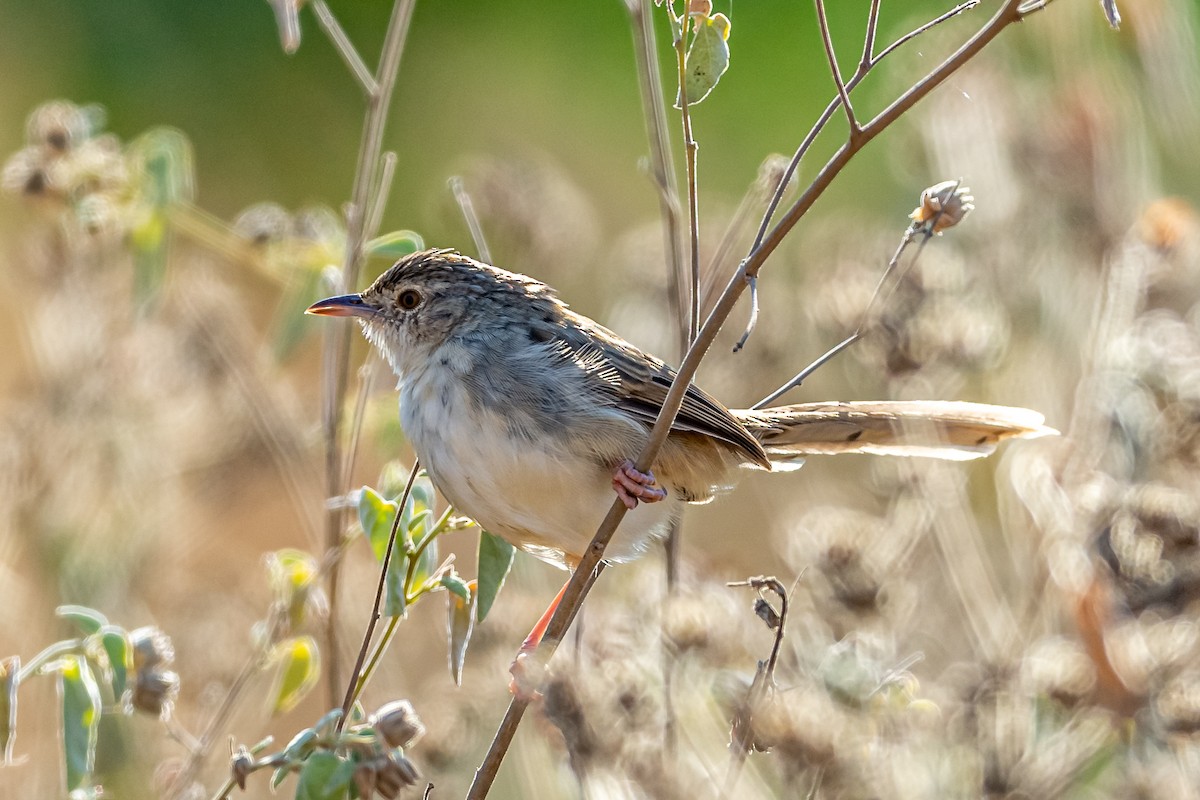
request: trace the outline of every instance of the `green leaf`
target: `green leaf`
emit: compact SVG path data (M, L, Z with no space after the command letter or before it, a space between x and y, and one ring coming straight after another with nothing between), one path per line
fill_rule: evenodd
M409 513L415 514L426 509L432 510L435 506L436 492L431 481L423 470L414 482L410 495L410 502L412 507Z
M466 597L461 596L454 590L447 592L447 624L449 669L456 685L461 687L461 678L467 649L475 621L474 607L475 603L469 589L464 584L463 588L466 592ZM446 578L450 576L443 576L442 584L447 585Z
M143 200L158 208L164 208L175 202L190 202L194 193L194 169L191 143L185 134L178 129L159 127L148 131L129 144L128 152L135 164L141 167L143 174Z
M382 563L398 508L397 502L387 500L372 488L364 486L360 492L359 513L360 522L378 561ZM386 578L383 615L391 617L403 616L406 612L405 582L408 560L404 546L407 541L407 529L402 518Z
M306 760L301 770L295 798L299 800L338 800L349 796L349 789L353 774L357 765L354 761L341 759L332 753L323 751L314 753Z
M503 539L486 531L481 531L478 555L478 573L476 611L476 618L480 623L484 620L504 583L514 560L515 552L513 546Z
M377 560L382 562L398 508L398 503L387 500L372 488L364 485L360 492L358 511L360 523Z
M191 142L181 131L170 128L154 128L131 142L127 151L131 162L142 175L140 199L145 210L141 220L131 228L130 237L135 259L134 283L135 297L144 304L157 296L165 278L170 240L168 213L173 204L190 202L194 193L194 171Z
M283 758L288 761L301 761L306 759L315 749L318 737L317 731L313 728L305 728L294 735L282 751Z
M285 548L268 554L265 559L269 582L277 601L288 610L289 623L294 630L304 623L311 592L315 591L315 583L319 574L319 565L315 557L304 551L293 548Z
M412 542L414 549L419 549L433 532L433 528L436 521L433 517L433 512L428 509L423 509L408 519L407 524L408 540Z
M109 624L107 618L100 612L80 605L63 605L56 608L56 615L73 623L82 630L85 635L91 635L96 633L104 626Z
M75 656L67 656L62 659L59 669L66 784L68 791L83 787L89 780L94 769L99 724L101 712L101 700L98 685L85 659Z
M413 571L413 579L409 591L415 591L424 586L429 582L440 563L438 556L438 541L432 538L420 553Z
M273 792L276 788L277 789L290 772L290 765L284 765L277 768L273 771L270 786Z
M379 236L367 242L365 250L369 257L397 259L426 248L423 239L418 233L407 230L400 230Z
M21 661L18 656L12 656L0 661L0 767L10 765L13 760L13 750L15 743L17 712L17 694Z
M469 600L471 596L471 589L468 583L452 570L442 575L439 582L446 589L464 600Z
M122 696L126 688L128 671L132 664L132 650L127 632L123 629L116 626L106 625L99 631L100 643L106 655L111 673L111 682L114 699L119 700Z
M134 293L139 303L146 304L155 298L165 279L168 257L169 232L166 213L156 208L148 213L130 229L130 241L133 245L134 263Z
M278 644L273 653L273 658L278 664L278 671L275 685L272 694L272 710L274 714L286 713L295 707L315 685L320 674L320 654L315 640L309 636L301 636L286 640Z
M407 576L407 556L397 549L390 563L385 582L385 594L382 614L388 617L402 617L406 615L407 603L404 584Z
M709 17L693 17L694 23L693 39L685 58L684 85L690 107L703 101L717 84L729 65L729 49L727 41L731 24L726 16L719 13ZM675 108L681 108L681 98L677 96Z

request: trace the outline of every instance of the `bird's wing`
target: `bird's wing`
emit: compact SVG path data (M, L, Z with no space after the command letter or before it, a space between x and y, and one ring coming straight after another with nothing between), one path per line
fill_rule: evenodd
M580 315L566 310L566 324L558 332L557 336L578 363L587 365L605 377L609 396L613 405L649 426L658 416L676 374L674 370L660 360L642 351L607 329ZM750 462L769 469L768 457L756 438L742 425L724 405L693 384L688 387L681 409L672 426L672 430L691 432L714 438L729 445Z

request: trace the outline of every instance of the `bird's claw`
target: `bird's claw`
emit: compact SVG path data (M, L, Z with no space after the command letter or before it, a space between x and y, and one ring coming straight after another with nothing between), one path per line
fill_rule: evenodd
M510 666L509 670L511 677L508 688L511 695L527 703L540 699L541 694L538 690L545 677L545 665L536 653L536 644L532 648L523 646Z
M642 472L637 469L631 460L626 460L615 468L612 480L614 491L629 510L636 508L639 500L649 503L658 502L667 498L667 492L655 483L656 479L652 471Z

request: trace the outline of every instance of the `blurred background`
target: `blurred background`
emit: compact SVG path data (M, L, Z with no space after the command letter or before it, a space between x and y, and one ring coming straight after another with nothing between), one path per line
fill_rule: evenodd
M1138 0L1112 32L1095 0L1058 0L1001 38L861 153L765 266L758 326L742 353L731 352L748 312L738 308L698 381L729 406L753 404L855 328L925 186L961 177L978 206L962 225L928 244L866 337L784 400L961 399L1034 408L1066 435L1054 441L1014 442L988 461L947 465L852 457L812 460L795 475L749 475L735 494L686 515L679 596L667 598L662 550L604 575L583 616L583 639L562 651L549 698L520 732L493 797L716 797L728 766L729 725L773 636L753 615L753 592L723 585L755 574L775 575L794 593L775 692L757 713L763 727L733 796L1194 797L1200 784L1200 635L1195 626L1200 438L1200 217L1200 54L1195 0ZM364 108L361 91L305 8L299 50L286 56L268 3L6 1L0 9L0 266L0 657L33 654L75 632L53 612L63 602L92 606L126 629L155 624L172 638L179 681L170 741L153 715L106 718L96 772L109 797L153 797L180 772L187 734L200 732L254 654L273 596L262 556L289 547L319 554L324 502L320 340L330 321L298 316L322 292L321 268L339 262ZM575 308L670 361L678 359L628 15L623 3L461 2L417 4L384 142L398 164L381 231L414 230L427 244L476 251L446 181L461 175L498 265L546 280ZM754 187L790 154L834 93L813 10L804 4L716 2L732 21L730 70L693 115L699 154L702 257L717 288L747 249L763 205ZM443 797L461 795L506 706L507 661L564 576L521 554L491 616L475 630L460 689L445 668L446 606L436 594L413 606L365 702L410 698L429 731L407 754ZM37 677L21 688L14 766L0 768L0 797L64 795L54 680ZM225 741L286 740L334 704L322 684L293 711L270 715L271 673L256 671L188 796L210 797L228 773ZM860 118L879 110L978 29L998 4L990 0L891 55L853 95ZM366 401L361 448L349 486L376 484L387 461L408 459L389 378L379 374ZM374 588L375 562L361 540L350 547L338 603L344 665L357 646ZM334 2L332 10L372 66L390 13L387 4ZM830 24L847 73L858 56L868 2L830 3ZM881 46L951 7L936 0L882 3ZM836 116L797 173L803 188L846 133ZM441 544L473 578L476 532L457 531ZM654 11L667 97L674 65L662 9ZM267 796L267 774L253 775L246 795ZM683 174L677 117L671 112L672 149ZM354 366L370 356L355 335ZM362 284L389 265L372 259Z

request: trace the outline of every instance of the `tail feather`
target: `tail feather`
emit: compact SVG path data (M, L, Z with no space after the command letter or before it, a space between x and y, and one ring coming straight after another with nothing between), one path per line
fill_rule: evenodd
M1059 433L1046 425L1041 414L1028 409L951 401L886 401L880 402L814 403L755 410L737 410L732 413L761 443L773 462L785 463L805 455L851 453L967 460L989 455L1001 441L1010 438L1034 438Z

